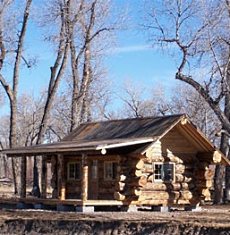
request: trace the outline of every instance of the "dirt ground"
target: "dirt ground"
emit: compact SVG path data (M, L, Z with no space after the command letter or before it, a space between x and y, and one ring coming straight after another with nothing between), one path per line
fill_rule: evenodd
M148 234L161 235L216 235L230 235L230 205L222 205L220 206L203 206L200 211L192 212L174 210L176 211L162 213L149 211L129 212L98 212L90 213L68 212L62 212L42 210L20 210L0 209L0 234L7 234L12 235L17 234L29 234L33 235L38 234L58 234L62 235L69 234L79 234L114 235L121 234L144 235ZM0 187L1 197L7 197L12 194L12 193L9 187Z
M99 212L89 213L67 212L63 212L40 210L14 210L0 209L0 222L8 220L13 220L17 219L22 220L29 220L33 219L42 220L67 220L71 221L75 220L88 221L123 221L136 222L134 221L152 222L156 223L157 222L182 223L206 226L229 227L230 230L230 205L223 205L221 206L209 206L201 207L201 211L190 212L186 211L174 211L161 213L161 212L144 211L132 212Z
M132 213L124 212L99 212L89 213L63 212L36 210L12 210L0 209L0 234L160 234L184 234L192 234L196 235L211 234L230 234L230 208L229 204L224 206L210 206L202 207L200 212L194 212L178 211L159 213L161 212L150 212L145 211Z

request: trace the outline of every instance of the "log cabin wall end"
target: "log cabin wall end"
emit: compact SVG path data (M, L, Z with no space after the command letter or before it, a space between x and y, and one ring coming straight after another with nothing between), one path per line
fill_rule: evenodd
M197 156L198 152L197 148L183 136L177 128L174 128L161 139L155 142L152 146L148 148L144 156L139 155L139 158L131 156L121 156L119 178L116 184L116 191L114 194L115 200L128 201L141 205L195 205L202 200L211 200L210 188L212 187L213 172L210 168L210 162L200 161Z

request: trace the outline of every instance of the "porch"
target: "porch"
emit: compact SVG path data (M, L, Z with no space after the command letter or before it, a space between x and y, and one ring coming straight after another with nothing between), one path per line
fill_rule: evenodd
M91 212L103 210L114 211L114 210L123 211L137 210L136 203L131 201L131 203L113 200L91 200L83 201L79 199L67 199L63 200L57 199L48 199L31 197L23 198L16 197L12 198L8 198L0 197L0 208L21 209L39 209L63 211L89 212Z

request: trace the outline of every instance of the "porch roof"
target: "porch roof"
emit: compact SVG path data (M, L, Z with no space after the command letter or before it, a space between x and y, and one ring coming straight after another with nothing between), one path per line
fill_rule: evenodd
M54 143L48 144L44 144L32 146L17 148L10 149L4 150L4 154L5 153L9 156L20 156L25 155L29 156L29 155L33 156L37 155L61 153L69 152L75 153L79 153L86 151L98 151L99 154L103 149L119 148L136 145L141 145L150 143L154 141L154 138L134 138L132 139L117 139L113 140L93 141L86 142L80 141L82 142L76 141L65 141Z

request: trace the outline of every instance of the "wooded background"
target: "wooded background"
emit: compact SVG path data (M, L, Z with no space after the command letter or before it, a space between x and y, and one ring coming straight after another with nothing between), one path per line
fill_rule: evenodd
M176 63L178 68L175 72L175 79L180 80L181 84L175 87L167 94L163 87L146 87L139 84L133 83L132 79L126 81L119 91L114 91L110 84L103 61L109 48L115 43L117 33L129 27L128 14L119 9L115 8L112 0L56 0L42 1L39 9L33 6L33 0L18 1L10 0L0 1L0 99L2 108L8 106L9 113L3 112L1 116L0 129L0 145L2 149L50 142L59 140L83 122L88 121L133 117L154 116L182 113L186 113L190 118L208 137L217 146L228 156L229 151L230 119L230 0L211 1L205 0L176 0L152 1L148 0L141 2L143 9L140 13L140 21L136 28L146 35L146 41L154 47L160 47L166 53L172 56ZM33 70L36 66L36 58L27 54L26 40L31 32L27 24L32 21L38 27L46 42L54 51L53 63L48 65L50 72L47 76L47 87L41 91L39 96L33 96L30 91L25 91L23 95L19 95L18 86L24 69ZM0 177L8 177L13 178L15 193L18 193L19 160L8 159L3 154L0 159ZM229 167L217 166L215 177L215 203L221 203L223 199L223 186L225 182L225 189L230 189ZM39 196L38 159L34 158L33 194ZM115 95L123 105L116 109L112 100ZM176 80L172 79L171 84ZM41 56L43 52L41 47Z

